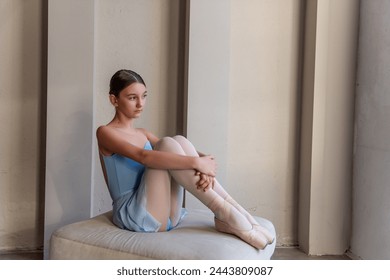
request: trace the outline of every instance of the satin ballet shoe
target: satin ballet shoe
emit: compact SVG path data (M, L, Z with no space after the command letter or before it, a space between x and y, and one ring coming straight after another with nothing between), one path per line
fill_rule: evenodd
M243 230L237 229L224 222L220 220L215 217L214 220L216 229L221 232L222 232L235 235L255 248L263 250L268 244L267 240L264 238L254 230L253 225L251 230Z
M263 234L267 241L267 243L268 245L273 244L274 240L275 242L275 237L274 237L269 233L267 229L258 224L252 224L253 227L255 231L259 231L262 235Z
M275 238L269 233L267 229L258 224L257 223L253 217L230 196L229 196L225 198L226 202L230 203L234 207L243 215L247 218L248 222L250 222L252 225L255 231L257 231L265 237L267 241L267 244L272 244L275 240Z

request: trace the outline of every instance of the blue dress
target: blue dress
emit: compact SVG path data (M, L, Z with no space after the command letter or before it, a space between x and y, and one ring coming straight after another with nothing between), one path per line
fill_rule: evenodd
M144 176L145 166L129 158L114 153L113 155L107 156L102 155L103 160L107 177L108 186L111 197L113 201L113 223L120 228L134 231L151 232L157 232L161 225L146 209L145 181ZM152 150L152 147L149 141L145 144L144 149L148 150ZM183 208L181 218L185 215L185 211ZM171 226L168 226L167 230L171 230Z

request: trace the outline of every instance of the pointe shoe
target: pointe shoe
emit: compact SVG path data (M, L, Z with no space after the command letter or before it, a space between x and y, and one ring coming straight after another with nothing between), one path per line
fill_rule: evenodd
M240 213L246 217L248 221L252 224L254 230L258 232L264 236L267 240L267 244L271 244L274 243L275 239L268 231L268 230L263 227L257 223L257 222L253 216L246 211L241 205L230 196L226 196L225 200L236 208Z
M258 249L265 249L265 248L268 244L268 243L261 235L257 234L252 225L252 229L248 230L242 230L234 228L228 224L220 220L215 217L214 219L215 223L215 226L218 231L235 235L252 246Z
M274 237L269 233L267 229L258 224L252 224L253 227L255 231L259 231L262 235L263 234L267 241L267 243L268 245L273 244L274 240L275 242L275 237Z
M231 196L229 196L225 198L226 202L230 203L234 207L242 214L243 214L252 225L254 230L258 232L264 236L267 240L267 244L272 244L275 240L275 239L268 231L268 230L263 227L257 223L257 222L253 217L253 216L248 213L243 207L239 205L239 203L234 200Z

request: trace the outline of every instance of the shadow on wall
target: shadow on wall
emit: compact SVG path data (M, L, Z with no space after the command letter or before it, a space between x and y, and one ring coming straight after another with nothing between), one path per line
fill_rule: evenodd
M40 122L40 149L39 172L38 203L39 206L37 210L37 214L38 218L37 223L39 244L41 244L40 249L44 250L43 249L44 239L45 199L46 155L46 129L47 107L47 56L48 48L47 50L48 40L48 0L42 0L41 31L42 29L41 44L41 88L40 111L41 115Z

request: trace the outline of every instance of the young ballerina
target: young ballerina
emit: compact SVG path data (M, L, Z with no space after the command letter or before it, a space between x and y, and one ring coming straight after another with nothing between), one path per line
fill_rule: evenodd
M206 155L197 152L193 145L184 136L166 137L160 139L147 130L134 127L134 120L140 117L146 103L147 92L145 83L140 75L130 70L118 70L110 80L109 100L115 108L115 115L111 122L97 129L97 135L100 158L105 179L111 196L113 200L113 221L118 227L134 231L149 232L168 231L176 227L184 217L186 212L182 207L183 197L183 188L190 192L212 211L215 216L215 226L218 231L233 234L240 238L257 249L262 249L273 242L271 235L266 229L260 226L254 218L227 193L215 178L216 172L216 163L213 156Z

